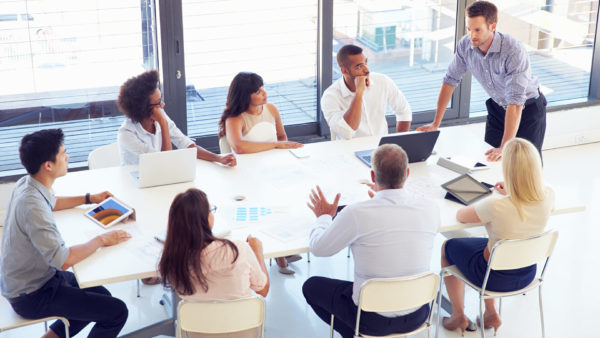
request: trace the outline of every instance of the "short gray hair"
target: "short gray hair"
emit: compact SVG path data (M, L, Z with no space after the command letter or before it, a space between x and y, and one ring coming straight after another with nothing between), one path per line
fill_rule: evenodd
M402 187L406 178L406 173L408 165L408 158L404 150L399 146L395 144L385 144L378 147L374 152L372 158L372 166L375 176L375 181L378 186L385 189L397 189Z

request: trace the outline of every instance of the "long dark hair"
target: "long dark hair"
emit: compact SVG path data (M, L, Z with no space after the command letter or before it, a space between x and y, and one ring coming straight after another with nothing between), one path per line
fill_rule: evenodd
M250 105L250 98L251 94L256 93L263 85L263 81L262 77L255 73L245 72L240 72L233 79L229 87L226 103L226 107L219 122L219 138L225 136L225 121L230 117L234 117L238 116L247 110Z
M220 241L228 245L235 255L232 263L236 261L239 253L235 244L228 240L217 238L213 235L209 225L209 204L205 193L195 188L191 188L175 197L170 208L168 222L167 234L162 255L159 264L159 269L166 286L167 280L179 295L190 295L196 292L193 283L195 279L200 285L204 292L208 291L208 283L202 268L201 254L203 249L214 241Z

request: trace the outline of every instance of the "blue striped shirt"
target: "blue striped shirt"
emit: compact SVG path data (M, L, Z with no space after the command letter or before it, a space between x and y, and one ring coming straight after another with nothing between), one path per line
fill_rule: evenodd
M523 105L527 99L539 97L538 91L539 83L537 78L531 74L530 60L526 50L522 44L512 37L496 31L493 36L493 40L487 54L483 55L480 49L473 47L467 34L460 40L457 46L455 55L449 66L443 82L454 87L458 85L468 69L492 99L498 104L505 107L509 104Z

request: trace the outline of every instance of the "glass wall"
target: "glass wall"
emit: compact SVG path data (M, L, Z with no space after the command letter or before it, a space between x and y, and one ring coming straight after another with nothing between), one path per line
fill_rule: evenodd
M497 30L509 34L519 40L529 52L532 73L539 78L541 90L547 98L549 106L560 105L568 103L587 101L589 92L594 39L598 9L598 0L504 0L495 2L499 10ZM489 98L477 81L473 81L470 108L471 116L486 115L485 101Z
M334 0L333 34L333 82L342 76L335 58L335 52L344 45L351 43L362 47L367 58L371 71L385 74L392 78L406 97L414 113L435 109L440 86L449 61L454 52L457 0L417 1L398 1L376 0L368 1Z
M263 77L269 102L277 105L285 125L316 122L316 77L318 0L273 0L257 1L235 0L182 0L185 55L188 135L197 136L217 133L217 123L225 106L228 87L234 76L241 71L255 72Z
M147 69L156 67L154 16L151 2L143 0L116 0L94 1L60 0L1 0L0 6L0 121L0 171L16 169L21 167L18 157L18 144L23 135L44 128L63 128L66 135L65 143L71 157L71 162L85 162L90 151L102 145L115 142L117 130L123 119L115 104L119 87L126 79Z

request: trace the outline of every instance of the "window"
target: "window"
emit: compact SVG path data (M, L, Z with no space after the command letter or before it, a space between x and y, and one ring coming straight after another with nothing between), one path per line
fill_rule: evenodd
M269 101L278 107L285 125L298 124L316 121L316 82L317 38L317 0L280 0L258 1L234 0L184 0L182 4L185 53L188 134L193 136L216 134L218 121L225 107L228 87L234 76L241 71L255 72L263 77Z
M587 101L589 93L594 39L598 9L598 0L562 0L548 1L526 0L504 0L495 2L499 9L498 28L500 32L509 34L521 42L529 52L532 72L539 80L541 89L548 101L548 106ZM489 97L475 79L472 83L471 101L470 106L471 116L486 114L485 100Z
M16 1L0 1L3 13L0 17L0 119L0 171L12 170L21 168L18 156L18 144L23 135L44 128L63 128L66 134L65 143L71 156L71 162L85 162L90 151L102 145L115 142L117 131L123 119L115 104L120 85L128 78L156 65L154 21L152 2L144 0L114 0L96 1L58 0L20 0Z
M453 57L456 22L457 0L443 0L426 2L418 1L361 1L335 0L334 5L333 54L344 45L350 43L361 46L368 60L371 71L385 74L392 78L406 97L414 113L429 110L435 110L438 95L449 60ZM332 60L334 81L342 76L334 56Z

